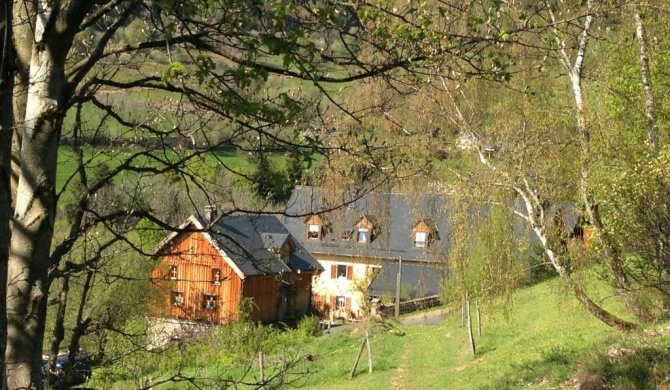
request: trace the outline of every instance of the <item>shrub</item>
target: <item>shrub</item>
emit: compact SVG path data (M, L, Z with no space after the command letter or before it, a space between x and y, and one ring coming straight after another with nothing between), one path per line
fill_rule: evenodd
M298 326L298 331L304 335L308 337L317 337L322 334L322 330L320 325L319 318L315 316L304 317L299 323Z

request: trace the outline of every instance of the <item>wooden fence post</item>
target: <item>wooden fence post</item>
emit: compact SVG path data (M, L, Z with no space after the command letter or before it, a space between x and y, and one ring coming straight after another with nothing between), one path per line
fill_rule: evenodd
M369 331L366 330L366 337L365 335L367 349L368 357L368 368L369 373L372 373L373 369L373 362L372 357L371 348L369 340Z
M354 375L360 359L366 342L366 338L363 338L363 339L358 349L357 356L353 365L352 369L350 373L350 378L353 378Z
M461 327L463 327L465 326L466 312L466 303L465 299L462 303L461 308Z
M265 384L264 365L264 356L263 351L259 351L259 365L260 377L261 389L265 389Z
M482 327L481 318L480 301L478 301L476 302L477 306L477 318L478 332L478 336L481 337L482 335Z
M465 302L467 317L467 327L468 333L471 349L473 356L475 355L476 351L475 341L474 339L472 327L472 321L470 313L470 305L469 298L466 291L466 304Z

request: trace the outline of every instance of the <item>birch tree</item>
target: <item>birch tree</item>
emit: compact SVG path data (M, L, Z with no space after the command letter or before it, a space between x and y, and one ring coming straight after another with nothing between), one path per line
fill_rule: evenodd
M157 183L178 183L193 204L200 200L221 204L226 211L254 211L240 205L238 198L220 188L219 171L249 179L246 173L229 166L213 152L225 146L252 153L277 148L293 150L306 157L319 152L327 159L347 154L367 169L382 173L376 181L402 168L390 143L375 137L366 127L332 129L331 122L360 124L365 107L349 110L346 92L331 93L365 79L382 76L396 88L414 78L411 68L448 63L449 68L490 78L504 77L504 65L476 54L500 38L481 31L468 30L468 12L486 10L475 2L458 7L426 4L343 4L339 2L261 2L242 0L196 1L144 1L138 0L64 1L28 0L2 3L2 21L0 171L0 291L6 298L0 306L0 343L4 351L5 379L7 388L42 388L41 366L50 290L57 281L66 293L68 276L74 273L95 279L105 259L113 259L119 246L149 256L142 234L130 234L142 226L171 231L176 228L142 200L157 195ZM165 105L146 105L146 115L133 116L123 112L123 105L109 96L115 91L158 91L165 95ZM80 307L70 345L72 350L94 322ZM121 182L123 196L101 201L105 186L131 172L135 180ZM60 154L76 164L76 172L57 187ZM64 339L64 327L57 325L51 342L51 366ZM98 178L91 175L90 168L100 165L100 156L114 164ZM86 258L78 258L75 249L85 241L96 245ZM167 58L163 66L142 66L148 56ZM67 222L60 222L59 205L69 195ZM88 142L111 129L118 130L101 145ZM180 50L187 56L183 61L173 58ZM227 130L221 133L215 124L223 122ZM60 308L68 312L65 294ZM207 165L207 154L217 166ZM93 110L97 119L86 115ZM304 85L313 86L309 94Z
M599 257L598 262L608 267L611 280L633 314L644 312L630 294L641 285L653 286L655 276L662 275L663 269L649 273L649 268L662 267L663 262L650 252L650 248L664 248L666 238L663 227L667 218L662 205L653 213L642 211L665 203L657 177L664 170L665 157L656 155L662 138L658 136L648 50L640 4L634 2L631 14L617 13L605 2L586 1L583 5L545 2L536 6L528 21L536 26L532 33L522 32L515 40L521 47L516 58L524 65L507 86L523 93L517 94L518 100L501 110L491 109L501 98L484 94L485 103L472 103L483 96L472 91L488 88L479 84L475 86L443 81L438 87L444 92L446 112L451 112L454 123L474 141L476 155L488 174L485 181L495 186L507 186L517 194L524 207L514 210L528 224L544 247L546 257L585 308L604 322L618 329L633 329L636 325L613 316L593 300L574 279L572 274L579 257L569 247L570 228L559 221L564 204L583 205L586 218L594 229L595 246L590 255ZM631 25L635 33L635 46L638 51L637 82L627 81L626 102L622 103L621 123L609 123L598 101L607 99L607 88L595 88L587 71L603 68L594 62L599 50L626 51L623 47L607 47L607 38L616 41ZM646 152L633 143L627 145L623 133L616 134L625 127L632 138L646 138ZM613 23L606 16L616 14L624 23L615 26L622 29L606 35ZM636 259L643 241L647 247L644 258L652 260L642 267ZM552 97L551 101L543 101L540 83L544 83ZM538 80L532 73L537 71L559 81ZM621 73L622 63L611 63L613 76ZM473 104L487 114L472 117ZM630 122L638 115L631 115L638 107L643 121ZM523 19L526 10L520 6L513 11ZM487 149L498 149L493 159ZM462 175L471 184L474 176ZM561 89L560 80L568 81ZM494 119L496 115L503 115L501 120ZM594 141L593 134L601 137Z
M508 188L516 195L520 205L513 210L532 232L544 249L545 257L584 308L607 324L621 330L635 329L637 325L611 314L588 294L574 277L578 259L570 249L569 237L575 233L562 220L562 213L570 209L579 211L582 204L587 218L593 224L605 264L609 267L618 289L623 293L631 286L620 244L607 228L593 191L593 161L599 152L593 149L591 113L584 87L585 72L593 37L597 36L595 22L604 23L608 3L587 1L583 4L540 2L504 5L484 18L480 26L499 33L497 46L505 48L508 56L497 56L497 49L486 53L497 62L508 59L507 76L497 79L495 84L459 81L439 69L431 69L423 87L439 90L432 98L441 109L441 115L452 120L453 126L471 146L482 170L466 164L465 169L448 169L448 174L465 183L466 188L458 187L460 191L476 191L487 199L492 187Z

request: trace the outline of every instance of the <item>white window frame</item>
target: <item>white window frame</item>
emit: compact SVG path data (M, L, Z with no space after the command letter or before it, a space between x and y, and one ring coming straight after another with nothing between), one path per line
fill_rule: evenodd
M169 268L169 278L172 280L176 280L178 277L178 269L177 265L170 265Z
M335 306L336 310L345 310L346 308L346 297L344 296L336 296L336 301Z
M321 231L322 227L320 225L316 224L310 224L308 227L308 239L319 239L321 236Z
M428 234L429 233L423 232L416 232L415 235L414 246L416 247L420 247L422 248L427 246Z
M359 228L357 234L357 242L360 243L368 243L370 240L370 230L366 228Z
M219 268L212 268L212 283L215 285L220 285L221 283L221 269Z

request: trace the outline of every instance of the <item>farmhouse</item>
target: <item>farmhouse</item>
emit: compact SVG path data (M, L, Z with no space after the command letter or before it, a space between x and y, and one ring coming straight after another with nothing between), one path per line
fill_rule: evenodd
M353 194L342 199L329 199L329 194L323 189L308 187L296 187L287 206L287 216L281 218L289 230L318 261L326 271L316 276L313 287L315 306L322 312L347 319L359 318L367 315L369 298L373 296L395 296L397 286L395 279L401 258L404 271L400 286L403 299L423 298L439 294L441 279L445 276L447 256L452 236L447 212L454 207L448 197L373 192L359 198ZM333 207L344 203L346 207Z
M272 322L297 318L309 313L311 306L311 287L313 275L324 270L315 259L287 229L277 217L272 215L248 215L228 216L216 219L212 209L202 218L190 216L176 232L167 237L159 246L156 253L158 261L151 274L154 289L149 310L154 317L213 324L222 324L240 317L240 305L247 303L249 320L260 322Z

